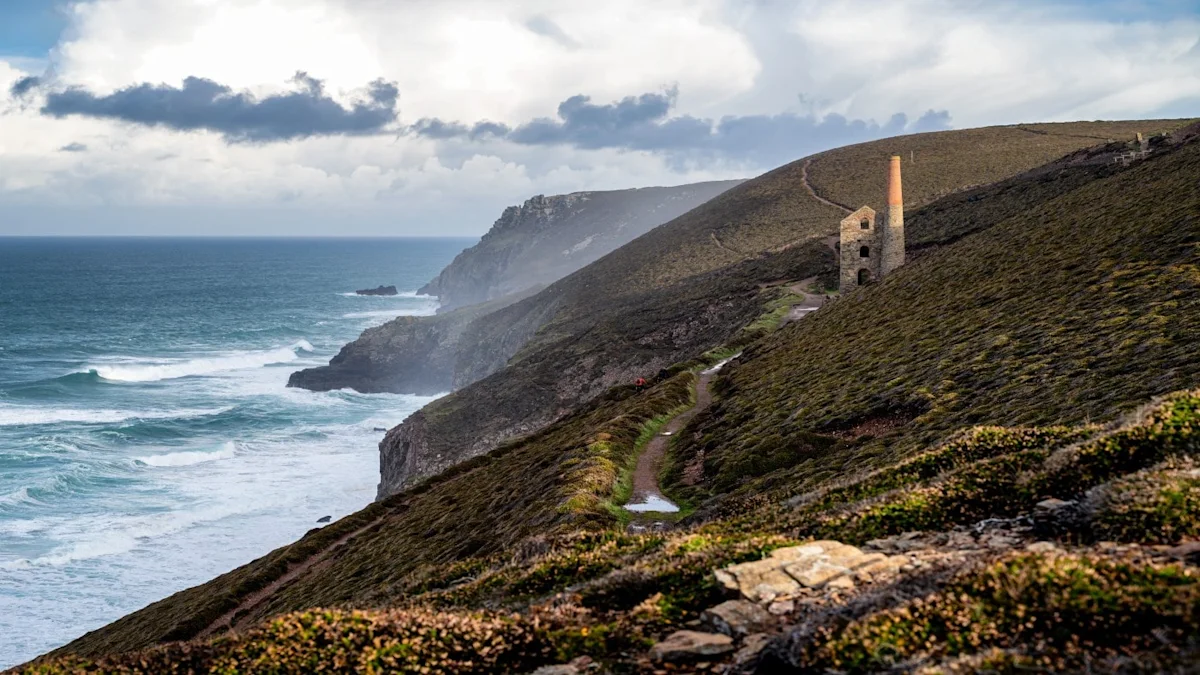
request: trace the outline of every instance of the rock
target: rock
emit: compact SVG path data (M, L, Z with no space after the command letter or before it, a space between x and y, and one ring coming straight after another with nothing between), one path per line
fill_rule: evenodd
M1042 554L1054 552L1059 550L1058 546L1054 543L1049 541L1039 541L1027 545L1025 548L1026 551L1034 553L1042 553Z
M769 558L762 560L738 564L714 572L719 582L732 591L740 592L745 598L755 602L772 600L776 597L793 594L800 589L800 585L780 568L780 561Z
M327 523L331 521L331 516L327 515L320 518L315 522L320 523Z
M891 557L884 556L883 559L872 562L858 567L854 569L854 576L860 580L867 580L880 576L897 573L903 564L905 559L899 556Z
M1043 537L1064 534L1082 528L1086 521L1086 517L1079 503L1075 501L1067 501L1055 498L1039 501L1035 506L1032 518L1035 533Z
M847 590L855 588L855 582L848 576L840 576L829 581L824 587L842 590Z
M650 655L653 660L661 662L675 662L698 661L705 657L721 655L734 650L733 639L726 635L684 630L675 632L662 641L650 648Z
M1200 564L1200 541L1191 541L1183 543L1168 550L1167 554L1173 557Z
M1021 539L1008 533L1000 532L993 532L985 535L980 539L980 543L992 550L1006 550L1014 547L1021 543Z
M531 675L578 675L587 671L594 661L589 656L581 656L566 664L562 664L543 666L532 672Z
M811 563L803 561L787 565L784 569L788 574L803 586L811 588L820 588L830 581L849 572L848 568L838 565L834 565L818 560Z
M398 294L398 291L395 285L387 286L381 285L373 289L360 289L355 291L356 295L373 296L394 296Z
M795 601L790 599L788 600L782 600L771 602L768 607L768 612L772 614L772 615L781 616L789 614L795 611Z
M742 642L742 647L738 650L734 656L734 665L741 670L746 670L751 668L758 663L763 651L772 640L772 636L761 633L756 633L745 637Z
M774 625L775 619L770 613L759 605L745 600L731 600L705 610L701 615L701 621L712 629L731 637L738 637L761 632Z
M756 602L770 602L823 588L833 580L842 577L847 577L845 581L837 583L834 588L846 589L855 587L855 579L868 582L875 575L894 572L908 562L907 558L899 556L890 557L878 552L865 553L856 547L834 541L815 541L804 545L775 549L767 559L731 566L713 573L728 591L740 593L743 598ZM904 541L910 543L918 541L911 538Z

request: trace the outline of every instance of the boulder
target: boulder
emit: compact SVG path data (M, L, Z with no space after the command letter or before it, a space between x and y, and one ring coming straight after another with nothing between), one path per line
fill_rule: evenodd
M768 603L776 599L785 600L792 596L823 588L832 581L842 577L847 579L834 586L843 589L854 588L855 580L868 581L879 575L894 573L910 561L906 556L890 556L877 552L865 553L856 547L834 541L816 541L803 545L776 549L765 559L734 565L714 572L717 579L725 588L753 602ZM904 541L917 541L911 538Z
M680 662L695 661L714 656L718 656L734 650L733 639L723 634L708 633L686 630L682 630L672 634L662 641L651 647L650 656L654 661L665 662Z
M721 584L729 590L740 592L742 596L752 601L767 601L776 597L790 595L800 590L800 584L782 570L780 560L772 558L762 560L737 564L714 573Z
M762 632L774 625L774 617L758 604L744 600L731 600L705 610L701 615L701 621L706 625L716 631L734 638Z

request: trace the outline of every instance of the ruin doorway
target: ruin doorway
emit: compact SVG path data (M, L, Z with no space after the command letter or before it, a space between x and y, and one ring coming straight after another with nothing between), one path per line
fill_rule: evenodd
M867 269L860 269L858 273L858 285L862 286L870 283L871 279L871 272Z

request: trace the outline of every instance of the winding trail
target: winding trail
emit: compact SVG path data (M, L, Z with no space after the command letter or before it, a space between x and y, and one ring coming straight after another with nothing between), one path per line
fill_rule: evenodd
M807 192L816 200L826 205L842 210L848 214L853 212L853 209L846 205L835 202L825 198L819 195L812 186L808 178L808 169L813 159L806 159L801 169L801 173L802 183Z
M737 354L701 372L696 383L696 400L692 407L673 418L665 426L646 446L639 457L633 476L632 495L624 507L629 511L643 513L653 513L674 512L679 509L663 495L658 480L669 443L676 434L701 411L708 407L712 402L712 395L709 389L710 382L724 365L737 356ZM667 508L644 508L662 506Z

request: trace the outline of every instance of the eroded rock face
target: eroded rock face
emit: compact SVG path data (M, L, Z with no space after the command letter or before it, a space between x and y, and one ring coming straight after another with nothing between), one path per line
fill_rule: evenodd
M299 371L290 376L287 386L316 391L350 388L363 393L403 393L421 395L431 395L450 391L456 356L455 347L465 325L453 316L441 317L400 317L380 326L368 329L356 340L344 346L328 365Z
M534 285L550 283L588 264L655 227L684 213L735 186L742 181L719 181L672 187L658 187L613 191L583 192L553 196L537 195L521 205L507 208L478 244L464 251L420 292L438 296L444 308L451 309L494 299Z

